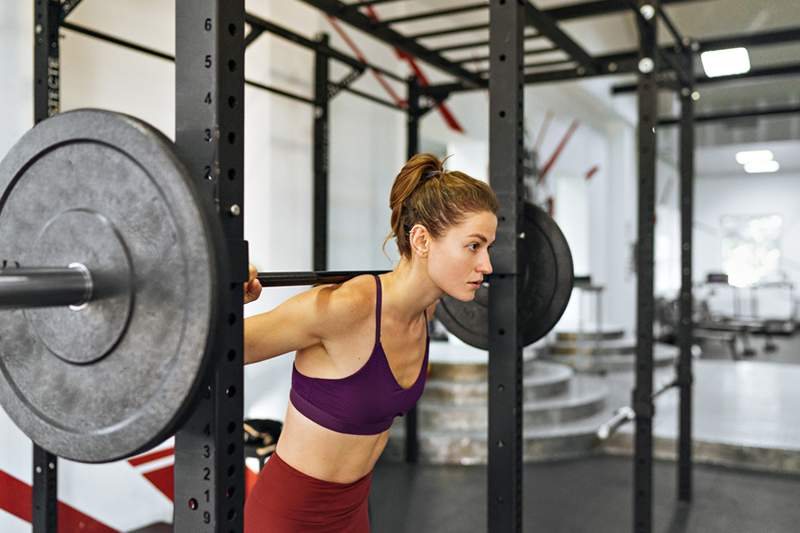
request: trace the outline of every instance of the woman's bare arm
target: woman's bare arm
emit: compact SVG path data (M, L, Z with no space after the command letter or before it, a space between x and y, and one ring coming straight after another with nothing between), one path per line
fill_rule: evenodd
M364 288L363 283L351 282L341 285L327 285L316 287L291 298L270 311L247 318L244 324L244 364L251 364L314 345L334 336L338 333L347 331L371 312L370 300L371 296Z

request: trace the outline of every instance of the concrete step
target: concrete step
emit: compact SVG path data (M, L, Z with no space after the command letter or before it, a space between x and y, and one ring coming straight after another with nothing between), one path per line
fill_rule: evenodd
M601 447L595 435L598 427L609 419L609 411L605 410L591 417L554 426L535 428L525 427L523 434L523 461L528 462L536 462L581 457L600 451ZM487 431L459 431L425 430L419 429L419 461L428 464L486 464L488 460ZM392 427L383 459L391 461L404 461L405 434L402 419L397 419L401 421Z
M636 357L634 353L627 354L569 355L559 355L543 353L541 358L554 362L569 365L578 372L597 373L633 371ZM654 367L662 367L672 365L680 353L678 348L671 345L656 343L653 351Z
M488 352L462 343L450 341L451 342L431 342L429 360L430 371L428 381L444 381L468 383L484 382L488 381ZM533 361L535 355L533 350L529 350L523 353L527 373L535 370L526 367Z
M523 379L524 401L532 401L561 395L566 393L574 372L569 366L545 361L531 361L525 365L525 375ZM457 380L429 379L426 384L424 393L421 402L435 402L456 405L485 405L488 400L488 385L485 379L471 381ZM462 378L467 373L461 373Z
M555 355L599 355L622 354L635 354L637 341L634 337L627 336L619 339L574 340L568 341L561 340L549 345L544 349L549 353Z
M523 404L523 425L530 428L555 425L591 417L604 409L608 390L602 378L591 376L581 376L574 379L565 393L557 396L540 399L527 400ZM450 431L484 431L488 425L488 412L486 403L458 404L429 400L419 402L417 407L419 427L423 429Z
M576 326L559 327L556 333L556 341L598 340L605 340L620 339L625 336L625 329L619 326L609 324L598 327L594 324L589 323L583 325L580 329Z

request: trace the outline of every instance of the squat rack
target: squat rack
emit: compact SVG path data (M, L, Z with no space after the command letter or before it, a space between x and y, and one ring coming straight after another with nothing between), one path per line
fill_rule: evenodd
M676 384L681 390L681 420L678 499L691 500L691 237L694 122L735 118L736 112L694 117L692 53L715 43L685 41L660 6L698 0L596 0L544 10L537 9L529 1L476 3L376 22L358 12L359 8L402 0L355 1L349 4L334 0L301 0L456 77L456 82L422 88L414 78L408 79L408 155L418 152L419 119L453 93L492 87L490 95L490 176L502 205L495 256L496 275L490 305L489 531L521 530L522 481L521 350L517 343L516 274L519 270L517 247L521 214L523 85L614 74L637 73L639 102L639 200L637 385L633 397L636 425L634 531L649 532L652 528L652 398L653 238L656 124L681 123L681 349ZM242 402L234 393L242 388L241 285L246 276L247 248L242 229L243 179L243 88L245 83L316 107L314 153L315 214L314 229L314 269L326 267L327 241L328 102L339 89L400 110L404 108L348 86L368 67L398 80L396 75L332 49L324 35L315 42L245 12L242 0L176 0L176 57L65 21L66 17L82 0L35 0L34 105L36 122L60 111L58 29L62 27L165 59L176 59L176 138L183 160L219 206L232 263L230 308L224 313L230 326L219 346L220 359L211 370L190 419L176 437L175 526L177 530L241 531L244 488L241 443ZM265 31L315 50L315 95L313 99L243 79L244 49ZM640 36L640 49L593 57L559 28L558 22L630 10L635 10ZM57 458L34 446L33 530L56 531ZM489 23L406 36L392 29L392 24L489 9ZM418 42L424 38L488 28L489 40L433 49ZM659 85L681 90L681 118L657 118L656 96ZM728 38L727 43L747 41L750 46L800 40L800 29L790 29ZM444 53L489 45L492 55L464 60L448 59ZM330 83L327 63L331 58L350 65L354 70L340 82ZM674 50L656 47L656 20L662 19L675 40ZM735 79L799 73L800 65L784 65ZM415 417L408 416L406 459L416 459ZM564 52L564 60L525 64L524 58L551 52ZM524 49L525 41L545 38L551 43L545 48ZM489 70L469 70L464 64L489 61ZM770 114L799 112L798 108L766 110ZM765 109L743 112L762 115ZM525 35L527 25L537 31ZM245 22L252 26L245 37ZM571 65L554 71L551 66Z

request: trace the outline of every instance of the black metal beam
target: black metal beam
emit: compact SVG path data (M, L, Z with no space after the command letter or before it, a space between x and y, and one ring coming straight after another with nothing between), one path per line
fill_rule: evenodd
M461 81L470 86L481 86L482 82L479 78L469 71L411 39L386 26L374 21L366 15L347 8L347 4L337 0L302 0L303 2L312 6L327 14L335 17L360 30L372 35L378 39L411 55L441 70L454 76Z
M392 3L406 0L365 0L351 3L346 5L346 8L355 10L370 6L387 3Z
M418 40L416 39L430 38L453 34L470 32L475 31L488 30L489 26L487 23L483 23L467 26L456 26L451 28L428 31L415 34L408 35L408 38Z
M633 533L651 533L653 520L653 442L652 427L654 412L653 395L653 331L654 309L654 251L655 231L654 226L657 148L656 129L658 106L658 91L655 76L658 71L657 36L657 25L655 17L649 20L637 16L636 20L639 34L638 117L637 135L638 139L638 211L636 257L637 294L636 299L636 350L635 385L632 394L632 405L635 415L634 455L633 468ZM651 60L644 69L642 60Z
M245 48L248 48L257 38L263 34L265 30L260 27L252 26L250 31L245 38Z
M558 52L562 52L558 47L554 46L547 46L549 47L526 50L523 51L524 57L528 57L532 56ZM491 56L487 55L478 57L461 59L456 62L459 64L464 64L489 61Z
M62 6L58 0L37 0L34 4L34 20L33 33L34 43L33 66L34 79L33 88L33 117L36 124L60 112L60 61L59 28L62 17ZM32 472L31 521L33 529L36 533L56 533L58 529L57 497L58 461L57 457L34 443L32 454Z
M313 256L312 261L314 270L327 270L328 255L329 161L329 78L330 71L329 57L321 52L316 52L314 64L314 98L316 102L314 110L313 135L313 183L312 244ZM328 34L321 34L318 44L320 48L329 46L329 38Z
M522 351L519 340L520 299L518 289L521 283L522 262L520 231L524 209L524 200L522 187L524 150L523 142L524 92L522 85L523 37L526 15L520 2L510 1L506 2L492 1L490 9L490 72L489 111L490 153L489 178L500 205L493 263L494 275L489 294L489 323L488 490L488 532L522 532L523 473L522 466L523 445L522 404Z
M479 47L488 47L490 43L488 40L481 40L464 43L459 43L447 45L432 50L439 53ZM526 41L543 38L542 34L536 33L533 34L525 35L524 40Z
M529 25L533 26L541 34L546 37L565 52L577 62L588 72L595 72L596 68L594 59L575 41L559 28L554 19L541 10L537 8L528 0L524 0L525 13Z
M739 47L747 47L780 44L800 41L800 27L790 27L754 33L724 36L701 40L698 41L699 52L720 49Z
M574 63L574 60L570 59L561 59L559 60L547 61L543 62L523 64L523 69L527 70L528 69L540 68L559 65ZM477 70L476 72L482 75L489 74L489 69L484 70Z
M407 99L408 105L407 112L407 160L419 152L420 117L421 118L420 106L419 83L417 77L412 77L408 80L407 89ZM419 457L418 424L418 412L416 404L412 409L407 412L405 418L405 459L408 464L417 464Z
M31 518L32 530L36 533L56 533L58 529L57 491L58 461L56 457L34 443L33 450L32 514Z
M223 288L215 326L216 334L208 368L185 422L175 436L174 497L174 531L243 531L244 459L242 436L243 404L243 283L247 278L247 244L244 240L244 35L245 31L244 0L175 0L175 51L176 149L192 178L207 191L207 200L218 207L220 221L227 246L220 282Z
M765 77L772 78L787 76L795 76L800 75L800 63L793 63L767 67L756 68L746 73L719 77L710 78L704 75L696 77L694 85L713 85L729 83L744 80L763 78ZM612 94L620 94L634 92L637 87L633 84L626 84L612 87ZM660 86L665 88L674 89L674 80L660 80Z
M677 382L680 392L678 439L677 497L679 501L688 502L692 501L693 483L692 433L693 374L692 361L693 327L693 281L692 271L694 203L694 167L695 147L693 86L691 84L681 90L680 155L680 200L681 238L681 281L679 305L678 343L680 351L677 367ZM685 71L691 72L694 59L690 51L686 50L680 57Z
M129 41L120 38L112 35L66 21L61 23L61 27L81 34L120 46L155 57L171 61L175 61L175 56Z
M675 46L681 54L685 54L689 52L687 40L683 36L675 24L659 2L655 2L655 8L662 21L672 36L673 37Z
M796 114L800 114L800 106L796 105L788 105L784 106L776 106L765 108L758 108L707 113L701 114L695 114L693 120L695 124L699 123L718 122L743 119ZM658 126L675 126L680 124L680 117L666 117L658 119Z
M489 6L484 2L480 2L476 4L472 4L445 9L435 10L392 18L385 19L379 22L382 26L387 26L400 23L423 20L448 16L485 9Z
M575 63L573 59L567 58L569 59L562 59L549 61L545 61L536 63L528 63L524 64L524 69L535 68L539 68L553 66Z
M80 4L82 0L63 0L61 5L61 9L60 20L64 21L69 14Z

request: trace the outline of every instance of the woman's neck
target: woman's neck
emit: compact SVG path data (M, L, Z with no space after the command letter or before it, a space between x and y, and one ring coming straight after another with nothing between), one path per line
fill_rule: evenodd
M420 260L411 261L403 257L395 269L381 277L383 292L388 295L392 314L399 320L410 325L417 321L422 313L432 304L441 297L443 293L433 282L428 275L426 265Z

